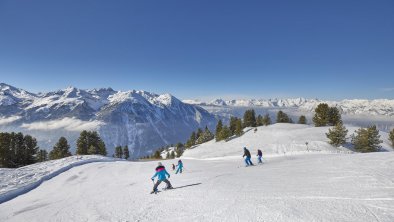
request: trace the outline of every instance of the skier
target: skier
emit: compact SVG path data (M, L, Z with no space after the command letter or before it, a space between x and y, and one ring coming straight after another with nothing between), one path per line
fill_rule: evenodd
M157 167L156 168L156 172L152 178L151 179L153 182L154 180L154 179L157 175L158 179L157 181L154 185L153 190L150 194L159 192L158 191L157 189L161 182L165 182L167 186L166 185L166 189L171 189L173 188L171 184L167 178L166 177L167 175L169 179L170 178L170 174L166 171L165 167L163 166L161 162L159 162Z
M175 174L179 173L178 172L182 173L183 165L183 164L181 160L178 160L178 163L177 168L178 166L176 173Z
M262 161L262 152L259 148L257 153L258 159L258 163L260 164L264 163Z
M175 164L172 164L172 170L174 171L176 167Z
M253 163L251 161L251 155L249 151L245 146L244 149L244 153L243 157L247 156L246 157L245 160L246 166L253 166Z

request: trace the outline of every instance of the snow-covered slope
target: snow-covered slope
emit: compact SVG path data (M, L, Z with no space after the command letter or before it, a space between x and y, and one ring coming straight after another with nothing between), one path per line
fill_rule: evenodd
M187 139L192 131L207 126L212 129L216 123L216 118L201 107L183 103L172 95L168 94L159 95L144 91L115 91L110 88L83 90L71 87L53 92L35 94L1 83L0 88L0 131L21 131L35 136L38 140L41 148L51 149L60 136L66 136L72 146L73 151L75 147L75 142L81 130L98 130L106 143L110 156L113 152L113 148L119 145L123 146L128 145L132 157L144 156L160 146L181 142Z
M394 199L393 184L394 152L363 154L302 155L268 158L262 166L244 167L241 159L237 160L183 160L186 170L181 174L174 174L169 165L177 160L162 161L171 174L170 181L176 189L162 192L156 195L148 194L153 187L150 179L158 162L127 162L93 163L73 168L43 183L35 189L10 201L0 204L0 222L26 221L33 222L106 221L224 221L229 222L240 221L341 221L368 222L372 221L389 222L394 221Z
M15 169L0 168L0 204L22 194L26 193L33 189L37 187L43 182L52 178L74 167L89 163L96 162L107 162L118 161L121 159L117 159L94 155L87 155L85 156L73 156L61 159L38 163Z
M252 128L246 129L246 132L242 136L233 138L228 141L223 141L217 142L214 140L208 142L194 147L185 151L182 157L190 159L209 159L240 158L243 154L243 147L247 147L253 155L257 155L257 149L261 149L264 156L290 155L310 153L348 153L352 151L348 148L342 147L336 148L329 144L325 133L328 132L329 127L315 127L299 124L291 124L281 123L267 126L257 127L257 131ZM382 149L388 151L392 151L388 139L388 134L384 132L380 132L382 138L384 142L382 144ZM358 128L346 126L349 131L348 136Z

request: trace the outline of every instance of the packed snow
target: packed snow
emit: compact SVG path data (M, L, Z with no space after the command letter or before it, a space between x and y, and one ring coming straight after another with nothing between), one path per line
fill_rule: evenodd
M245 129L246 132L239 138L235 137L225 141L215 142L214 140L197 146L184 152L183 158L194 159L231 158L238 158L243 147L247 147L251 152L256 154L258 149L262 150L264 156L277 156L303 154L330 153L352 153L349 143L344 147L335 147L329 144L326 135L330 127L314 127L309 125L299 124L294 124L280 123L271 125ZM381 138L383 139L382 150L389 151L393 151L388 140L388 134L384 132L380 132ZM350 143L350 136L358 127L347 126L349 141Z
M93 163L73 168L43 183L35 189L10 201L0 204L0 221L151 221L357 221L394 221L394 171L390 170L394 167L394 153L373 153L366 154L304 155L281 157L266 159L263 165L252 167L243 167L242 158L238 160L184 160L185 168L183 174L174 174L169 165L177 160L162 161L171 175L170 180L175 189L161 192L157 194L149 194L152 188L150 179L158 162L131 162Z
M326 129L293 124L276 124L268 127L258 127L256 133L252 127L242 136L226 142L208 142L185 152L183 174L174 174L170 166L177 163L177 159L162 161L171 175L170 180L175 189L149 194L153 185L150 179L158 162L135 162L123 161L90 163L64 170L25 194L0 204L0 221L234 221L394 221L394 152L384 152L360 154L343 147L338 150L327 143L323 136ZM29 166L21 171L9 169L0 171L1 181L8 181L3 175L16 175L17 180L32 181L32 177L40 178L74 162L73 156L56 162L47 162ZM242 156L243 145L249 147L253 155L252 160L256 164L255 151L262 148L264 156L262 165L245 167ZM309 140L309 153L305 147L305 140ZM1 187L14 186L10 183ZM104 159L110 161L115 159Z
M89 163L96 162L105 162L119 160L117 159L94 155L86 155L84 156L73 156L57 160L48 161L41 163L34 164L19 168L15 169L0 168L0 203L4 202L17 196L24 193L28 192L38 186L44 181L49 179L73 167L78 166Z

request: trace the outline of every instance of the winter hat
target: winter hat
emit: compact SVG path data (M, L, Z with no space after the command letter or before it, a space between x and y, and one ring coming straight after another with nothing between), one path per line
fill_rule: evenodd
M246 149L246 147L243 148Z
M163 166L161 162L158 162L158 166Z

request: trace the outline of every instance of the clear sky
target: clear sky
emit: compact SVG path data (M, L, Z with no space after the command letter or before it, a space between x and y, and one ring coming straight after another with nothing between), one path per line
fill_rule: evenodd
M117 90L141 89L158 93L170 93L182 99L199 98L206 100L218 97L227 98L254 98L299 97L329 99L358 98L394 98L394 0L388 0L261 0L255 1L173 0L126 0L122 1L96 0L0 0L0 81L34 92L55 90L72 85L83 89L105 87L111 87Z

